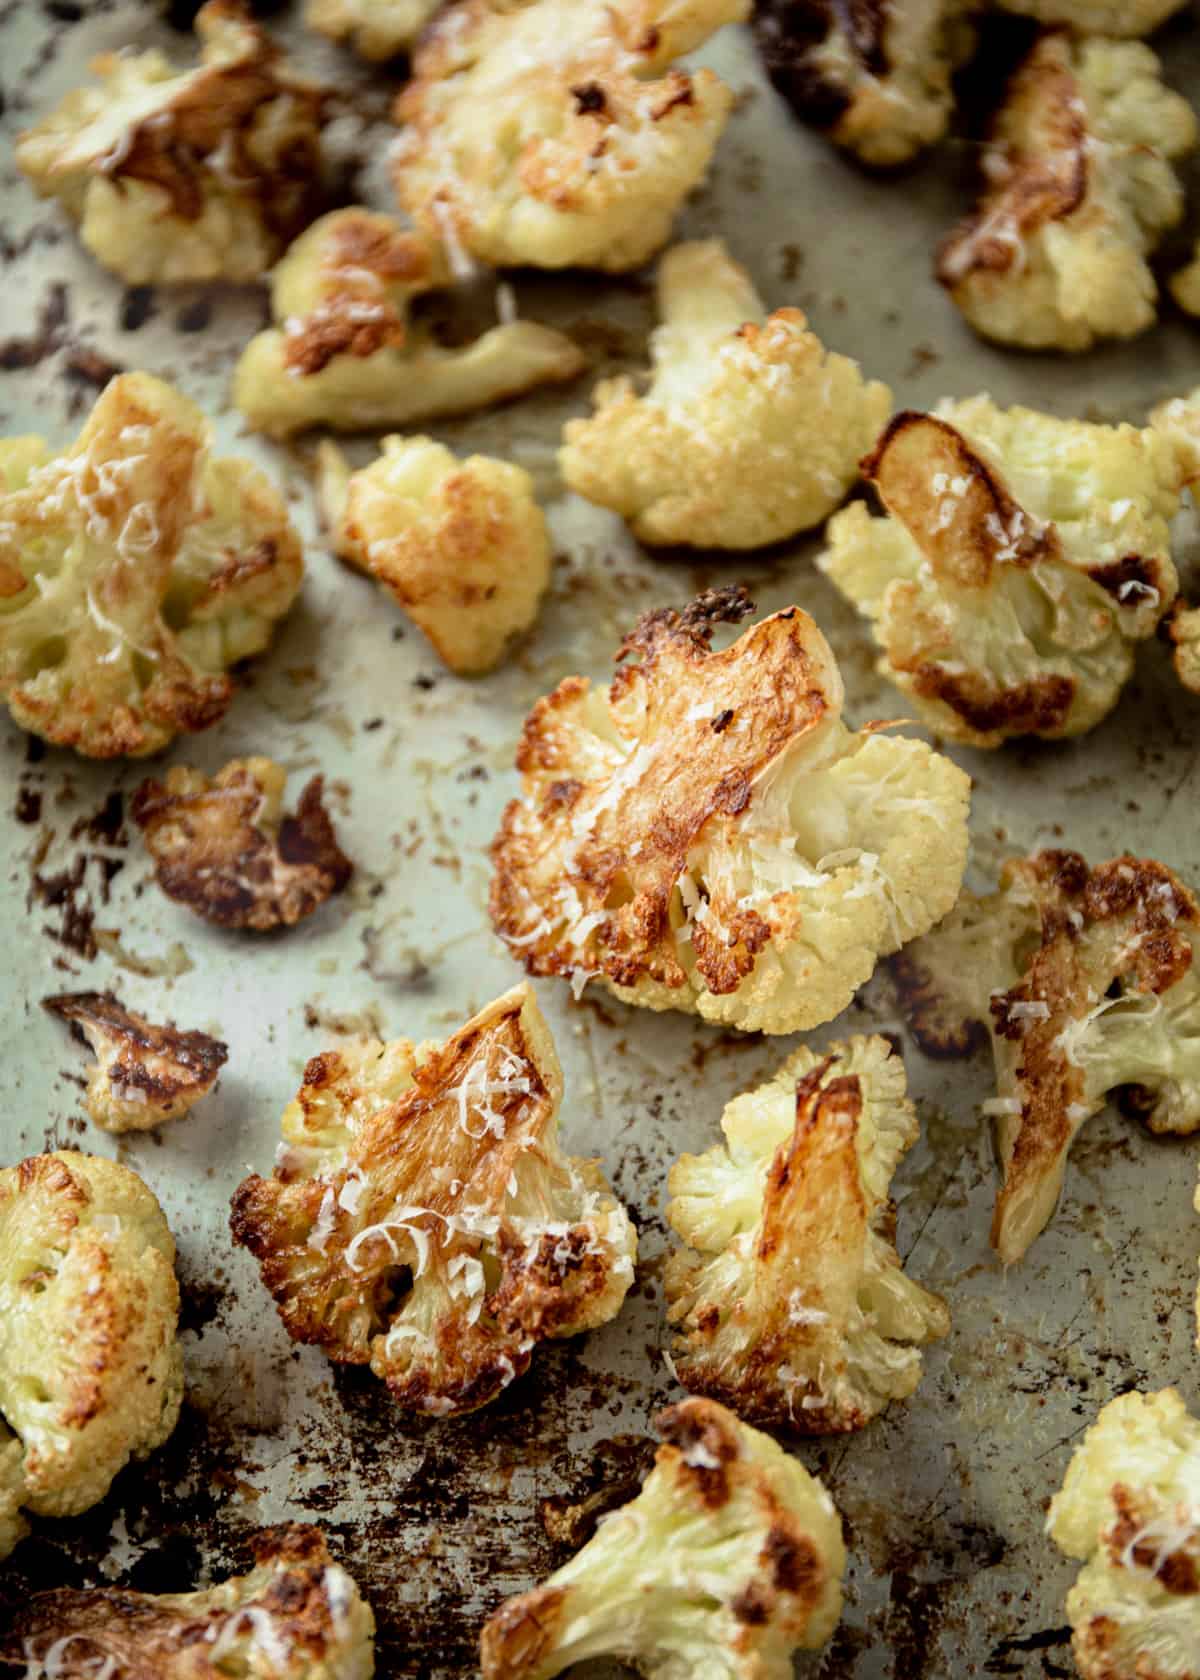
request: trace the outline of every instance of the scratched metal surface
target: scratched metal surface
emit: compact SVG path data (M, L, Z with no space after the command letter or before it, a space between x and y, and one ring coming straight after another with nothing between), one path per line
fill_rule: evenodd
M109 366L146 368L175 379L215 415L221 440L262 458L286 481L310 545L304 598L221 726L166 755L213 769L235 753L262 752L328 777L342 839L359 868L353 891L283 938L235 938L208 929L159 896L119 806L145 767L79 763L0 723L3 993L0 1158L66 1143L120 1156L147 1178L178 1234L185 1303L188 1403L174 1440L79 1521L40 1524L0 1573L0 1611L40 1585L121 1582L161 1591L203 1582L239 1560L247 1533L285 1517L320 1521L376 1607L381 1675L466 1674L482 1616L559 1561L538 1520L538 1500L587 1487L597 1449L617 1457L676 1389L660 1357L663 1177L675 1155L713 1142L723 1101L770 1070L788 1048L539 988L566 1064L565 1142L600 1154L642 1229L640 1280L615 1324L539 1355L532 1374L487 1411L457 1423L410 1419L369 1376L347 1376L286 1340L249 1261L226 1237L226 1202L248 1166L269 1166L281 1111L307 1058L348 1029L440 1036L515 978L485 919L485 848L512 782L512 743L528 705L568 671L602 677L617 636L638 611L714 581L747 578L765 610L796 599L816 614L844 662L852 721L896 713L897 699L875 682L864 632L812 568L805 544L765 560L704 556L702 565L640 555L615 519L563 497L552 470L560 421L584 406L588 385L438 430L452 442L510 452L536 470L558 541L555 583L537 632L509 667L481 682L456 681L365 580L338 568L314 534L305 450L281 452L241 438L224 396L235 353L264 316L260 290L129 293L89 262L56 211L36 202L2 159L0 427L68 438ZM1197 1146L1151 1139L1111 1111L1091 1122L1073 1152L1063 1207L1024 1265L1004 1277L985 1243L995 1172L975 1104L988 1090L985 1064L931 1065L904 1036L924 1136L897 1176L900 1246L914 1275L949 1298L955 1327L928 1355L922 1389L858 1437L800 1448L845 1512L852 1557L845 1617L832 1647L800 1668L832 1680L1069 1673L1061 1603L1072 1572L1042 1538L1043 1514L1077 1435L1114 1390L1173 1382L1200 1401L1190 1305L1200 1230L1191 1209ZM1200 382L1200 336L1177 318L1131 346L1062 362L981 348L928 279L932 242L964 205L970 148L959 143L902 181L868 181L791 122L761 82L747 37L730 31L704 55L743 92L711 182L686 212L681 233L723 233L771 303L800 302L821 334L914 404L977 391L1101 418L1140 417L1150 402ZM980 880L1008 850L1061 839L1100 859L1126 847L1159 856L1198 884L1196 703L1177 689L1155 645L1114 718L1078 744L958 755L978 782L972 821ZM49 991L112 986L132 1008L221 1034L232 1053L216 1095L157 1137L110 1141L88 1127L78 1101L83 1056L38 1005ZM0 8L0 76L9 136L79 80L92 52L135 42L185 47L148 6L10 3ZM638 359L650 313L644 283L516 279L524 310L574 328L601 367ZM337 135L367 197L382 205L383 76L356 92L348 60L309 42L311 63L335 71L354 108ZM880 976L817 1040L874 1026L905 1033L888 981ZM1200 41L1182 25L1161 42L1176 86L1200 88Z

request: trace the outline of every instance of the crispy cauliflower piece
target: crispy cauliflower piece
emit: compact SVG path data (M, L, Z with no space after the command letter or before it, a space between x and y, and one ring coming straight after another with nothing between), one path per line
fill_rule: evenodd
M1063 1486L1051 1503L1047 1525L1050 1536L1067 1556L1085 1561L1066 1603L1074 1656L1082 1680L1200 1680L1200 1424L1190 1417L1178 1392L1170 1387L1154 1394L1124 1393L1105 1406L1072 1457Z
M1197 241L1192 261L1173 275L1169 283L1172 294L1181 308L1193 315L1200 315L1200 241Z
M176 1424L183 1393L182 1351L176 1337L180 1297L173 1270L175 1246L158 1202L138 1176L118 1163L69 1151L33 1157L0 1172L0 1415L8 1430L0 1429L0 1557L21 1537L17 1505L43 1516L75 1516L99 1502L131 1456L143 1457L165 1441Z
M733 93L709 69L688 73L670 68L674 59L702 44L720 26L746 17L750 0L464 0L443 10L426 32L414 56L413 79L396 102L396 117L403 127L393 155L393 183L398 199L424 230L495 266L584 267L618 272L638 267L666 242L681 202L702 181L732 105Z
M466 346L445 349L426 328L408 323L409 301L449 282L439 243L402 228L392 217L352 207L323 216L292 245L272 276L272 311L277 324L251 339L234 373L233 401L253 428L279 438L318 425L350 432L402 426L433 417L471 412L521 394L541 384L569 380L581 371L585 359L569 338L551 328L520 320L497 325Z
M1010 737L1032 734L1054 739L1089 731L1111 710L1134 667L1134 642L1150 636L1177 593L1177 575L1169 553L1169 522L1179 507L1182 484L1177 452L1158 430L1063 420L1022 408L1000 410L986 397L942 404L934 415L905 411L893 419L862 468L887 509L881 518L857 502L832 518L820 567L869 619L882 654L878 669L912 698L929 728L977 747L994 748Z
M145 374L128 374L109 382L72 449L54 457L41 439L0 440L0 689L18 725L90 757L139 756L161 750L180 731L205 729L225 713L234 689L226 668L263 648L300 589L303 553L280 496L257 469L238 459L212 458L209 426L200 410L165 384Z
M943 925L896 958L895 969L911 1004L917 1041L936 1055L963 1046L963 1023L987 1022L996 1067L997 1096L985 1107L996 1119L1003 1178L992 1227L992 1242L1007 1265L1020 1259L1050 1219L1061 1191L1070 1143L1114 1091L1123 1110L1141 1119L1156 1133L1188 1134L1200 1127L1200 981L1193 965L1200 915L1194 896L1169 869L1153 861L1123 856L1090 871L1083 858L1073 852L1045 851L1005 864L997 893L979 900L967 892Z
M155 864L155 877L162 890L206 921L228 927L265 931L298 923L348 884L354 867L338 845L334 828L323 804L323 776L313 776L303 790L295 815L284 814L282 804L287 771L265 757L232 760L210 780L194 768L176 766L167 772L165 783L149 778L135 791L130 807Z
M497 932L530 973L570 976L577 992L594 975L623 1000L655 1009L678 1008L746 1030L781 1033L818 1025L836 1015L870 976L879 957L932 926L954 902L965 865L969 779L923 742L849 730L841 718L843 687L830 648L809 615L791 607L759 623L723 652L709 651L715 625L739 620L753 609L741 588L705 594L681 613L666 608L644 616L619 649L622 666L607 691L570 676L530 712L516 756L524 787L505 812L492 848L491 916Z
M231 1221L234 1239L253 1253L290 1336L320 1346L338 1363L369 1364L402 1406L440 1416L468 1412L488 1403L527 1368L537 1342L594 1328L614 1318L633 1280L637 1234L594 1161L566 1156L556 1140L562 1078L551 1035L527 983L494 1001L441 1045L366 1040L310 1060L301 1092L282 1117L283 1143L270 1181L253 1174L236 1190Z
M48 117L18 138L15 159L41 197L56 197L80 227L82 241L99 263L133 285L218 280L243 282L258 279L315 213L320 199L320 139L325 93L289 69L267 36L234 0L210 0L195 18L203 55L197 68L179 72L157 49L131 56L107 52L92 63L101 85L72 91Z
M1078 35L1095 35L1121 37L1139 37L1151 33L1185 4L1187 0L994 0L1001 9L1031 18L1045 26L1068 28Z
M253 1570L202 1591L151 1595L122 1589L60 1590L39 1594L19 1613L7 1642L0 1642L0 1662L26 1660L29 1680L97 1680L100 1674L172 1680L220 1680L231 1673L269 1680L369 1680L374 1673L374 1617L352 1577L331 1558L322 1532L313 1526L287 1525L252 1536Z
M336 445L321 445L322 501L335 552L382 584L424 632L448 667L463 674L484 672L499 664L514 636L532 626L550 578L552 554L545 518L536 502L532 477L517 465L477 454L461 462L449 449L427 437L384 437L381 456L365 469L350 475Z
M303 19L310 28L337 41L347 40L361 57L371 62L386 62L410 47L439 6L441 0L308 0Z
M721 1119L726 1142L698 1157L685 1155L670 1170L668 1220L689 1247L670 1256L665 1279L670 1321L680 1327L674 1363L683 1386L721 1400L755 1423L805 1434L852 1431L866 1424L892 1400L908 1397L921 1381L921 1343L948 1333L946 1304L905 1276L893 1244L894 1210L887 1191L896 1166L920 1132L901 1060L886 1039L856 1037L818 1054L804 1047L788 1059L769 1082L730 1101Z
M642 542L741 549L765 545L816 525L841 502L858 476L858 459L874 442L891 409L891 392L879 382L865 383L854 360L825 351L799 310L784 308L767 315L748 277L717 240L675 246L661 261L658 274L660 326L653 339L653 379L643 396L626 377L602 382L594 393L595 414L568 422L558 463L565 482L589 500L622 513Z
M1103 40L1075 41L1065 33L1041 36L1011 81L981 166L986 186L979 207L947 237L939 251L936 274L972 327L984 337L1029 348L1087 349L1099 338L1130 338L1152 325L1156 317L1156 284L1146 257L1183 214L1185 193L1170 162L1195 145L1198 124L1189 103L1163 85L1157 56L1144 44Z
M1151 424L1175 447L1182 477L1196 499L1196 485L1200 478L1200 387L1187 396L1173 398L1159 405L1151 414ZM1174 649L1173 661L1176 673L1181 683L1194 693L1200 693L1200 608L1192 607L1182 599L1176 601L1160 628ZM1196 272L1200 278L1200 258ZM1200 294L1196 303L1200 313Z
M790 1680L795 1649L815 1650L828 1640L840 1617L846 1556L837 1509L822 1484L771 1440L710 1400L691 1398L660 1413L654 1424L665 1442L639 1495L603 1520L595 1535L571 1560L534 1590L503 1602L485 1625L481 1639L482 1680L546 1680L579 1661L609 1655L634 1665L650 1680Z

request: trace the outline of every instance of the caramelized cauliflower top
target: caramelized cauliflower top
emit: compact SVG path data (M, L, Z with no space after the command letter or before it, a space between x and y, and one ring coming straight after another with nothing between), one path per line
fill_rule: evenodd
M303 20L311 28L335 40L347 40L361 57L371 62L385 62L410 47L438 7L440 0L307 0Z
M1062 420L1021 408L1002 410L981 397L943 404L934 415L905 411L895 417L862 467L887 509L881 518L857 502L830 521L821 569L869 618L882 654L878 668L912 698L931 729L985 749L1026 733L1055 738L1085 733L1111 710L1134 666L1133 642L1151 635L1177 592L1177 575L1169 553L1169 522L1180 505L1181 475L1177 452L1159 430Z
M1119 37L1139 37L1150 33L1185 4L1187 0L993 0L1002 9L1035 19L1043 25L1068 28L1078 35L1095 35Z
M644 617L618 650L622 666L607 691L573 676L537 704L526 721L517 757L524 790L507 808L492 848L491 918L499 934L531 973L569 975L578 989L594 975L625 1000L658 1009L678 1007L748 1030L790 1033L836 1016L871 973L878 958L932 925L953 904L965 865L968 777L922 742L848 730L841 717L843 688L831 651L811 618L792 607L756 624L724 652L709 650L714 627L753 610L743 590L710 592L681 612L663 608Z
M302 1089L282 1118L283 1142L272 1179L249 1176L234 1195L231 1224L235 1240L253 1252L290 1336L322 1346L334 1361L370 1365L402 1406L440 1416L471 1411L489 1402L526 1370L537 1342L597 1327L615 1316L632 1281L637 1237L624 1209L613 1199L597 1163L564 1155L555 1135L563 1082L553 1043L531 988L525 984L500 997L441 1045L367 1041L310 1060Z
M875 440L891 408L889 388L863 379L855 361L826 351L797 310L784 308L767 316L749 278L717 240L677 245L662 258L658 273L659 327L652 340L653 378L643 396L626 377L602 382L594 391L595 414L568 422L559 459L563 480L587 499L622 513L642 542L737 548L761 547L819 523L842 500L858 475L858 459Z

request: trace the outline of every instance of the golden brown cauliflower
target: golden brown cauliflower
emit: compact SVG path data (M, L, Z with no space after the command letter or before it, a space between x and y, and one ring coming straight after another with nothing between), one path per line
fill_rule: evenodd
M1091 870L1076 852L1046 851L1005 864L997 893L980 899L966 892L946 921L896 959L895 968L912 1007L915 1034L933 1055L962 1053L983 1022L991 1038L998 1092L985 1108L995 1119L1003 1177L992 1227L992 1241L1006 1265L1020 1259L1048 1222L1061 1193L1069 1144L1113 1092L1122 1108L1158 1133L1188 1134L1200 1127L1200 982L1193 961L1200 932L1200 911L1192 894L1169 869L1154 861L1124 856Z
M158 752L180 731L205 729L225 713L234 689L227 668L263 648L300 589L303 554L281 498L262 473L244 461L210 456L210 427L197 407L148 374L128 374L109 382L72 449L56 456L36 437L0 441L0 691L19 725L92 758Z
M393 58L410 47L439 6L441 0L307 0L303 21L311 28L335 40L348 42L361 57L371 62L383 62Z
M427 234L495 266L584 267L615 271L637 268L665 243L682 200L703 179L732 104L732 92L708 69L689 74L669 68L676 58L702 44L719 26L746 17L750 0L462 0L439 13L415 51L413 79L395 104L401 131L393 156L393 182L398 199Z
M1200 241L1197 241L1193 258L1185 267L1175 273L1170 280L1170 289L1176 301L1182 309L1193 315L1200 315Z
M322 801L323 777L313 776L304 788L295 815L284 814L282 804L287 772L267 758L233 759L209 781L199 770L178 766L167 772L165 783L150 778L136 789L130 808L155 864L156 881L166 894L212 924L261 932L298 923L348 884L354 868L341 849Z
M881 518L857 502L832 518L820 567L869 619L882 653L878 669L910 696L930 728L977 747L994 748L1010 737L1032 734L1054 739L1090 730L1112 709L1133 669L1135 641L1151 636L1176 595L1177 575L1169 553L1169 522L1179 507L1182 477L1177 450L1159 430L1063 420L1022 408L1000 410L986 397L943 403L933 415L906 411L894 418L862 468L887 510Z
M157 49L140 54L106 53L92 63L100 85L72 91L54 112L18 139L15 160L41 196L57 198L79 226L83 242L99 263L132 284L257 280L316 212L320 199L320 134L325 94L282 63L279 52L236 0L209 0L195 19L203 53L198 68L179 72Z
M402 1406L439 1416L468 1412L489 1402L526 1370L537 1342L589 1330L614 1318L633 1280L637 1236L623 1207L613 1199L596 1162L564 1155L556 1138L563 1082L552 1039L530 986L522 984L484 1009L442 1045L366 1040L310 1060L301 1092L282 1117L283 1144L272 1179L249 1176L235 1192L231 1222L234 1238L253 1253L290 1336L323 1347L331 1360L370 1365Z
M1007 89L982 166L986 186L978 208L942 243L936 273L972 327L986 338L1030 348L1087 349L1098 339L1132 337L1156 320L1157 287L1146 257L1183 214L1185 193L1170 162L1195 145L1198 124L1189 103L1163 85L1157 56L1142 43L1084 40L1057 33L1040 37Z
M353 475L334 444L321 445L322 503L336 553L383 585L423 631L445 663L461 675L489 671L502 660L514 636L532 626L550 577L552 554L545 518L536 502L532 477L517 465L479 454L460 461L449 449L427 437L384 437L381 457Z
M906 1277L892 1241L895 1217L888 1189L895 1169L920 1132L916 1112L907 1096L904 1064L886 1039L855 1037L820 1054L802 1047L763 1085L732 1099L721 1118L726 1142L699 1156L684 1155L670 1170L668 1220L689 1247L670 1256L665 1279L670 1319L681 1331L673 1353L679 1380L690 1390L719 1399L753 1422L803 1435L862 1428L892 1400L908 1397L921 1381L921 1343L947 1334L950 1317L942 1300Z
M1046 26L1067 28L1079 35L1097 35L1117 37L1139 37L1150 33L1185 4L1187 0L993 0L1001 9L1031 18Z
M969 778L922 742L847 728L841 717L843 686L829 646L808 614L791 607L755 625L722 653L709 650L714 627L753 610L743 590L729 589L704 595L681 613L665 608L643 617L617 653L621 667L607 691L574 676L538 702L526 721L517 757L524 788L506 810L492 849L491 916L498 933L530 973L569 976L578 991L594 975L623 1000L656 1009L679 1008L746 1030L780 1033L815 1026L837 1014L870 976L879 958L933 925L953 905L965 865Z
M99 1502L131 1456L143 1457L165 1441L176 1424L183 1392L182 1352L176 1336L180 1297L173 1270L175 1246L158 1202L136 1173L114 1162L69 1151L33 1157L0 1172L0 1557L6 1555L23 1533L20 1507L43 1516L75 1516Z
M1200 474L1200 387L1186 396L1173 398L1159 405L1151 414L1151 425L1165 437L1176 451L1181 476L1191 491L1194 501ZM1173 646L1175 671L1182 684L1193 692L1200 693L1200 610L1181 599L1176 601L1160 629ZM1200 313L1200 295L1196 301Z
M659 327L652 340L653 378L642 396L627 377L604 381L594 391L595 414L568 422L558 463L566 484L590 500L620 512L643 542L743 549L766 545L816 525L842 501L858 475L858 459L874 442L891 409L891 392L879 382L864 383L856 362L825 350L797 309L782 308L767 316L748 276L717 240L677 245L662 258L658 273Z

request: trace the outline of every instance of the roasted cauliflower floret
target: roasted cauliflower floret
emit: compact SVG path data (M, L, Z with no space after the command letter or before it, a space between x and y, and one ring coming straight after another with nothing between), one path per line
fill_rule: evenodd
M240 460L211 458L209 426L200 411L168 386L144 374L130 374L109 382L73 448L55 457L39 438L0 440L0 691L20 726L93 758L158 752L180 731L203 729L223 716L234 689L226 668L264 647L301 587L302 552L280 496L257 469Z
M16 160L41 197L56 197L80 227L82 241L99 263L132 284L255 280L269 268L287 243L315 215L320 199L320 138L324 98L322 90L290 71L267 36L234 0L210 0L195 18L203 55L197 68L179 72L157 49L131 56L107 52L92 63L100 85L72 91L51 115L18 138Z
M269 1680L369 1680L374 1672L374 1618L351 1576L331 1558L320 1529L292 1524L252 1536L254 1570L201 1591L152 1595L120 1589L60 1590L39 1594L19 1613L8 1640L0 1639L0 1662L26 1660L28 1675L66 1680L98 1680L99 1674L172 1680L220 1680L231 1673Z
M1170 281L1170 289L1176 301L1182 309L1193 315L1200 315L1200 241L1197 241L1194 257L1188 264L1173 275Z
M587 499L620 512L643 542L747 549L774 542L818 523L841 502L858 476L858 459L875 440L890 411L891 393L879 382L864 383L856 362L825 350L798 310L783 308L767 317L748 277L717 240L676 246L661 261L657 277L661 324L652 341L653 379L643 396L626 377L602 382L594 391L595 414L568 422L559 459L563 480Z
M985 1022L991 1037L998 1093L986 1108L996 1119L1003 1178L992 1227L992 1241L1006 1265L1020 1259L1051 1217L1061 1190L1069 1146L1082 1125L1115 1093L1122 1108L1159 1133L1190 1133L1200 1126L1200 980L1193 965L1200 915L1192 893L1161 863L1125 856L1091 870L1076 852L1046 851L1005 865L997 894L979 899L966 892L944 924L903 953L894 965L911 1004L918 1041L936 1056L964 1047L966 1023Z
M1111 710L1134 667L1134 643L1151 635L1177 593L1177 575L1169 553L1169 522L1179 507L1182 479L1176 451L1160 431L1063 420L1024 409L999 410L986 396L942 405L934 415L905 411L895 417L862 467L887 510L880 518L858 502L833 517L827 531L828 548L817 563L868 618L882 654L878 668L912 698L930 729L977 747L994 748L1010 737L1033 734L1052 739L1086 733Z
M622 666L607 691L573 676L537 704L526 721L517 757L524 789L508 806L492 848L491 916L496 930L530 973L568 975L577 991L594 975L623 1000L656 1009L679 1008L747 1030L781 1033L814 1026L834 1017L872 973L878 958L932 925L954 902L965 864L969 778L922 742L848 730L841 717L843 685L828 644L808 615L791 607L755 625L726 651L709 651L714 627L753 610L743 590L707 593L682 612L663 608L642 618L618 651Z
M448 449L428 437L384 437L381 456L368 467L351 475L335 445L322 444L322 500L334 547L339 556L375 578L421 628L447 666L462 674L485 672L500 662L514 636L532 626L550 577L552 554L546 521L536 501L532 477L519 466L479 454L461 461Z
M294 816L282 812L286 771L267 758L233 759L210 780L196 769L178 766L167 772L165 783L149 778L136 789L130 808L154 862L156 879L163 892L207 921L221 926L264 931L297 924L349 883L354 867L339 847L333 825L323 805L323 776L314 776L305 786Z
M851 1431L863 1427L892 1400L910 1396L922 1376L920 1345L949 1331L945 1304L905 1276L891 1238L895 1220L888 1187L898 1162L919 1136L916 1111L906 1096L904 1064L885 1039L856 1037L819 1055L802 1047L763 1086L732 1099L721 1118L726 1142L700 1156L683 1156L670 1171L668 1220L690 1248L672 1254L665 1278L670 1320L681 1328L674 1356L679 1380L691 1390L720 1399L751 1421L804 1434Z
M211 1090L228 1055L227 1045L202 1032L155 1025L124 1008L111 993L77 993L44 998L43 1007L67 1021L98 1056L89 1076L83 1104L95 1124L107 1132L146 1130L186 1113Z
M1095 35L1121 37L1140 37L1150 33L1185 4L1187 0L993 0L1001 9L1032 18L1046 26L1067 28L1079 35Z
M637 1237L625 1211L612 1197L596 1162L564 1155L556 1138L563 1081L551 1037L531 988L525 984L500 997L441 1045L367 1041L310 1060L302 1089L282 1118L283 1144L272 1179L249 1176L234 1195L231 1225L235 1239L253 1253L290 1336L322 1346L333 1361L370 1365L402 1406L440 1416L472 1411L493 1399L527 1368L537 1342L593 1329L615 1316L632 1282Z
M253 338L237 363L232 399L252 427L279 438L318 425L350 432L404 426L436 416L471 412L518 395L538 385L572 379L584 366L581 352L563 333L525 320L500 324L461 348L443 348L427 328L408 322L409 301L449 282L449 274L438 243L403 228L391 217L352 207L323 216L292 245L272 276L272 310L277 324Z
M1146 257L1183 214L1185 193L1170 162L1194 146L1198 125L1189 103L1163 85L1157 56L1145 45L1104 40L1074 41L1068 34L1049 34L1037 42L1008 87L982 167L986 185L979 207L942 243L936 273L974 330L987 338L1031 348L1086 349L1099 339L1133 337L1154 323L1158 292Z
M335 40L346 40L362 58L372 62L383 62L393 58L410 47L439 6L441 0L308 0L303 18L309 27Z
M144 1456L164 1442L175 1427L183 1392L182 1354L176 1335L180 1297L174 1274L175 1245L154 1195L134 1172L109 1160L63 1151L26 1159L0 1176L0 1557L20 1538L19 1507L49 1517L78 1515L100 1501L131 1456Z
M665 243L682 200L703 178L732 105L732 92L709 69L690 73L669 68L675 58L702 44L718 27L747 16L747 0L462 0L442 11L425 33L414 57L414 77L395 105L401 132L394 154L393 182L399 201L429 236L455 241L467 253L495 266L584 267L617 272L638 267Z
M1047 1527L1051 1537L1066 1555L1085 1564L1066 1601L1074 1658L1083 1680L1200 1680L1200 1429L1174 1388L1151 1394L1124 1393L1105 1406L1072 1457L1063 1486L1051 1503Z
M500 1604L480 1637L483 1680L546 1680L579 1661L610 1655L633 1665L650 1680L682 1680L688 1675L710 1680L790 1680L795 1649L816 1650L829 1639L840 1615L846 1557L837 1510L823 1486L775 1443L712 1401L691 1398L660 1413L654 1424L665 1441L639 1495L604 1519L591 1541L536 1589Z

